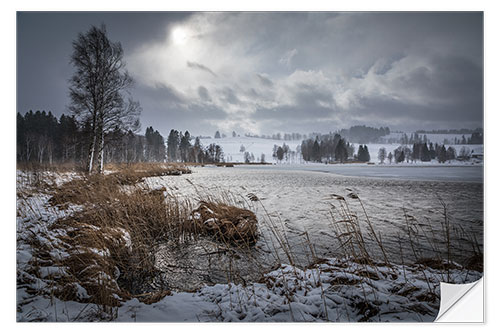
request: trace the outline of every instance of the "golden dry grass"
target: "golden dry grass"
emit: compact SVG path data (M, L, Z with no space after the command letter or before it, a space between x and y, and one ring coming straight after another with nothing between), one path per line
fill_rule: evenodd
M201 232L213 235L225 242L234 243L240 243L253 244L257 239L257 219L255 215L252 211L221 203L202 201L197 209L193 211L192 217L195 222L197 227Z
M58 236L54 241L41 244L33 236L32 245L35 250L33 275L42 278L44 270L58 266L65 272L59 276L49 276L52 280L51 294L65 300L72 300L99 304L107 313L120 302L136 296L145 302L155 302L167 294L169 290L151 286L160 273L154 264L157 246L168 240L182 241L195 239L201 235L211 235L228 247L230 242L244 240L248 243L254 242L257 234L257 223L255 215L251 211L220 203L203 202L199 207L210 207L221 224L217 231L201 224L192 218L194 214L191 202L169 194L165 188L151 189L141 180L148 177L183 174L191 171L182 166L158 164L140 164L128 168L122 165L112 166L113 172L106 175L82 175L59 186L45 183L42 191L51 195L48 203L60 209L66 209L72 205L81 205L82 209L55 221L48 229ZM77 286L84 287L89 297L83 298L79 295ZM52 254L54 250L65 252L63 258L55 258Z

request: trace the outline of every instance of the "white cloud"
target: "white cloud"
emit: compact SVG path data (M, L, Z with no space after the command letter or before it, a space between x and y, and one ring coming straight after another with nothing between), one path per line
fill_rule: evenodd
M317 115L334 122L341 118L348 122L350 113L364 109L373 100L420 107L442 107L444 113L459 102L460 95L452 94L443 85L453 86L454 80L443 81L444 73L436 59L445 59L449 55L458 55L482 67L481 58L463 48L474 50L475 40L466 40L472 46L450 42L459 33L460 24L453 23L456 29L444 29L442 20L399 15L380 17L385 15L353 13L334 15L326 13L304 14L236 13L196 13L166 32L165 39L145 44L133 51L127 59L129 69L139 83L152 89L159 85L170 87L189 105L219 109L226 114L224 127L239 126L258 133L266 123L256 118L265 110L282 110L294 117L307 117L307 108L316 108ZM209 124L220 123L220 119L208 119ZM288 114L278 114L283 120Z

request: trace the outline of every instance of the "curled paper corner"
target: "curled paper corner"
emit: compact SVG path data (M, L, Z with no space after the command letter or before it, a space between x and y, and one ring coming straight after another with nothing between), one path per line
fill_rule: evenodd
M441 296L440 301L440 310L434 322L449 322L458 323L456 322L480 323L484 323L484 278L482 278L472 283L464 284L452 284L441 282L440 285Z

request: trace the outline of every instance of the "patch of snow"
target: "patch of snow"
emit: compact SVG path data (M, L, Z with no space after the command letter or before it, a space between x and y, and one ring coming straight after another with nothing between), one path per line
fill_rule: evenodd
M479 279L482 273L471 271L465 271L458 266L451 270L449 281L445 273L430 268L396 265L389 267L383 265L369 266L333 258L307 269L302 269L288 265L284 265L266 274L262 282L249 283L245 286L231 283L207 286L195 293L181 292L164 297L159 302L147 305L135 298L125 302L117 309L116 321L129 322L187 322L210 321L286 322L297 321L301 322L320 321L433 321L439 310L439 282L445 280L455 283L462 283ZM52 300L55 305L49 305L49 300L42 297L35 297L26 302L27 295L22 290L18 290L18 297L25 300L17 314L18 321L40 320L45 321L99 320L88 316L88 312L82 311L84 304ZM84 296L86 291L80 291Z

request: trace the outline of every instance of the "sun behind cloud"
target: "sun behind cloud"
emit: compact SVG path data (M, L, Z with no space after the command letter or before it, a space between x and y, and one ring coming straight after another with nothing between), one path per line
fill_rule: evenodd
M182 27L177 27L173 29L171 33L171 37L174 44L179 45L185 45L188 39L188 33L186 29Z

